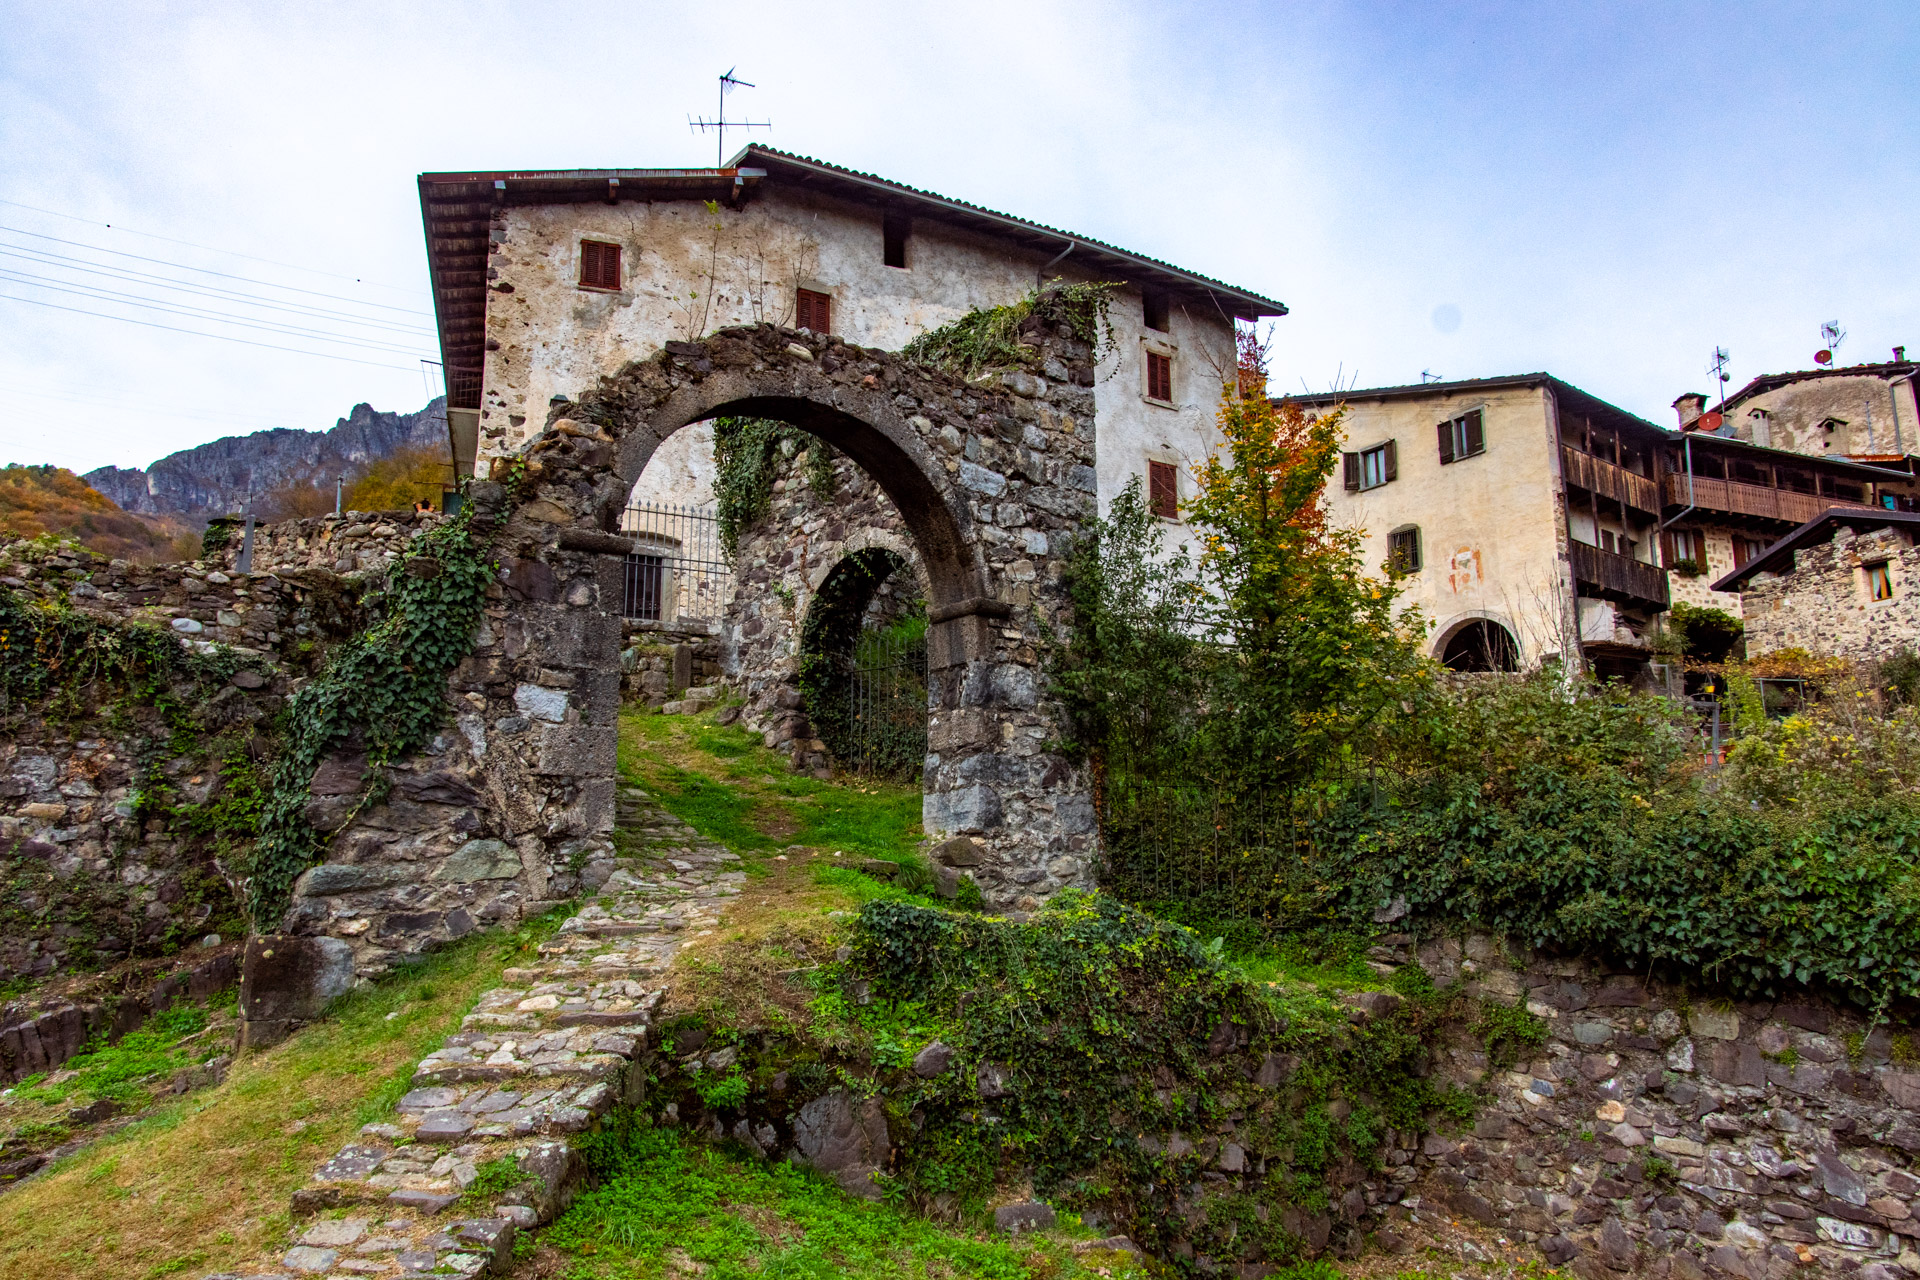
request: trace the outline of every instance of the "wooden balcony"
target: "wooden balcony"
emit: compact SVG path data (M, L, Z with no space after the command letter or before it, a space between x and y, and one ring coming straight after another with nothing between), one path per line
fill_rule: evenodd
M1615 464L1571 447L1562 445L1563 480L1566 486L1580 488L1651 514L1659 514L1658 487L1654 481Z
M1609 552L1575 540L1571 542L1572 566L1580 595L1626 603L1648 605L1659 611L1668 608L1669 599L1666 571L1661 567Z
M1814 518L1830 507L1869 508L1871 503L1801 493L1759 485L1695 475L1692 479L1691 504L1702 511L1731 514L1781 522L1796 526ZM1684 472L1665 476L1666 503L1670 508L1689 506L1689 481Z

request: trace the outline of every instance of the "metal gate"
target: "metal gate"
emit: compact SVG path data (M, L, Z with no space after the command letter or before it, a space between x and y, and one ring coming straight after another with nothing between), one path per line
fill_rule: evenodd
M712 508L668 505L632 505L625 509L621 531L633 537L637 549L626 559L622 611L625 618L666 623L688 621L711 622L720 618L734 590L733 564L724 554L719 537L717 516Z
M925 619L914 619L882 629L861 631L851 654L835 656L845 685L845 731L831 744L837 763L851 771L896 777L914 777L920 773L927 750L928 688Z

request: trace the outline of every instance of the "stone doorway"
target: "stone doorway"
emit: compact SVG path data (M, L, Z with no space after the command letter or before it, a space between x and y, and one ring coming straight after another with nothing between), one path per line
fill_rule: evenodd
M811 729L834 767L883 777L918 778L927 752L928 679L926 602L912 565L900 554L884 547L871 547L845 557L828 572L808 607L800 638L798 681Z

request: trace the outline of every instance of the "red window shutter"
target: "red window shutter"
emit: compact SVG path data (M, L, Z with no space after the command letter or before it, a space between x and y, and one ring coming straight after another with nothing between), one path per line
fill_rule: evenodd
M1168 401L1172 400L1171 383L1171 357L1153 353L1147 353L1147 394L1149 398Z
M1390 482L1397 479L1397 442L1390 440L1384 446L1384 464L1383 479Z
M1149 460L1148 467L1149 491L1149 506L1153 515L1167 519L1177 519L1178 513L1177 469L1171 464Z
M586 240L582 242L581 267L581 286L608 289L618 289L620 285L620 245L610 243Z
M1437 426L1439 455L1439 459L1442 464L1450 464L1455 460L1454 447L1454 424L1450 421L1443 421Z
M831 295L811 290L801 289L797 291L796 326L823 335L831 332Z
M1344 452L1342 455L1344 488L1349 491L1357 491L1360 487L1359 453L1355 452Z

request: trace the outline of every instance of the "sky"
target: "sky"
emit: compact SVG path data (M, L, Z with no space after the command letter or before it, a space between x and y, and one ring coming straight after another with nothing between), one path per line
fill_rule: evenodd
M721 71L755 83L728 110L774 123L757 140L1129 247L1285 301L1292 313L1275 324L1274 389L1381 385L1545 370L1662 425L1678 393L1715 390L1707 365L1727 348L1734 388L1760 373L1810 367L1823 320L1842 323L1841 364L1886 359L1895 343L1920 349L1920 5L1883 4L1143 3L627 3L107 3L0 1L0 462L142 466L176 449L265 427L328 428L356 403L415 410L438 390L415 175L436 170L712 164L715 139L689 131L689 114L711 115Z

